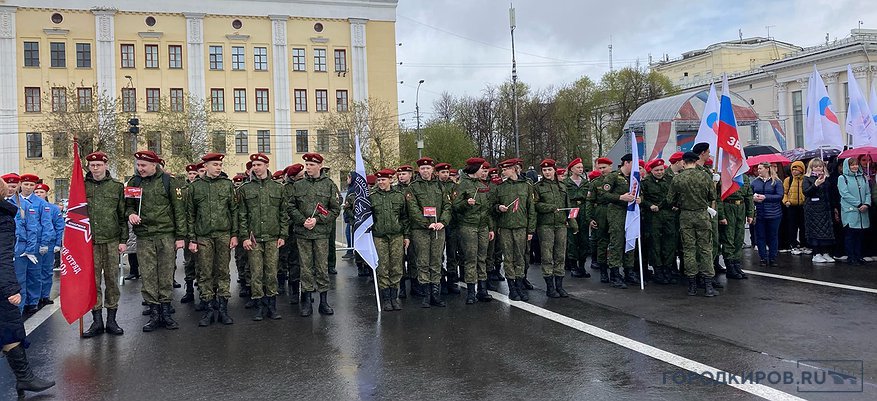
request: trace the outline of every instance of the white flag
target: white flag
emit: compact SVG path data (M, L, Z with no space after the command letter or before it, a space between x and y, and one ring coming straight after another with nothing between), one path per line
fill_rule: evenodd
M625 224L625 253L635 249L637 240L640 236L640 208L635 199L628 203ZM630 134L631 138L632 156L629 192L634 193L638 198L640 189L640 172L638 148L635 132L631 131Z
M699 129L693 143L695 144L704 142L709 144L709 148L712 152L716 152L718 135L719 116L720 106L717 97L715 85L711 84L702 117Z
M826 147L840 150L844 145L840 130L839 121L831 106L831 101L823 81L814 64L814 70L810 77L808 85L807 104L804 139L806 150L814 150L822 147Z
M371 202L368 196L368 189L364 164L361 154L359 138L358 133L355 136L355 171L352 175L350 191L355 195L353 210L354 218L353 228L354 232L353 237L354 249L372 269L377 269L379 261L372 234L373 219Z
M877 125L875 125L874 117L861 91L853 73L850 65L848 65L847 72L849 79L848 87L849 99L849 107L847 116L846 127L847 134L852 138L852 147L870 146L877 135Z

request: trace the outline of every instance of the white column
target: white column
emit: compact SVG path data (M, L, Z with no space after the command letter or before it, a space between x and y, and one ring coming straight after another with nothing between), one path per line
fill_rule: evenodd
M188 84L189 95L193 96L196 100L203 100L206 96L205 69L204 60L205 59L203 33L203 23L204 13L183 13L186 19L187 35L187 62Z
M20 148L18 118L17 56L16 35L16 6L0 6L0 93L3 93L0 97L0 175L9 172L19 172L20 162L19 152Z
M353 84L353 89L352 98L354 102L366 101L369 97L368 92L368 77L366 47L366 24L369 20L352 18L349 20L351 32L351 69Z
M272 27L274 92L273 96L275 127L275 157L276 169L281 169L293 163L293 154L291 118L289 74L288 61L289 53L287 47L287 22L290 16L284 15L271 15Z
M100 95L116 98L118 95L116 92L116 76L115 39L114 18L115 10L94 10L96 30L95 63L97 75L97 88Z
M787 94L788 92L787 87L787 83L778 83L775 85L777 93L777 119L781 121L788 119L788 103Z
M808 96L808 92L809 78L798 78L797 81L800 87L801 94L802 110L802 118L804 122L804 129L806 129L807 108ZM796 138L794 146L803 148L805 145L803 138L800 144L797 140L797 132L795 132L794 120L790 119L792 123L793 138ZM801 134L801 138L805 137L803 131Z

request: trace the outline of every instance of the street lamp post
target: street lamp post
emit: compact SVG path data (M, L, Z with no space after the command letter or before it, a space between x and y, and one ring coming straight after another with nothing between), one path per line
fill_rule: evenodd
M515 149L516 157L520 157L519 137L517 91L517 78L516 65L514 41L514 31L516 27L515 15L515 11L514 7L510 7L509 12L509 17L511 37L512 65L512 86L513 108L514 127Z
M424 148L424 143L421 131L420 121L419 106L419 92L420 86L425 82L422 78L418 83L416 93L415 109L416 113L417 144L418 152L418 159L423 157L422 153Z

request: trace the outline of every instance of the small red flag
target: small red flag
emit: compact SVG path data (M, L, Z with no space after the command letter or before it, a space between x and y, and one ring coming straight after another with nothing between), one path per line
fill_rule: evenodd
M324 217L329 215L330 214L328 209L327 209L320 203L319 202L316 206L316 211L322 215Z
M63 236L63 244L61 252L60 296L62 313L68 323L72 323L91 310L96 302L96 283L94 277L93 244L82 168L78 150L78 143L74 140L73 149L73 165L71 177L68 209Z
M510 207L512 210L512 212L517 212L519 208L520 204L520 198L516 198L512 203L510 206Z
M437 217L437 211L436 207L424 207L423 209L423 213L424 217Z
M568 217L570 219L576 219L579 214L579 208L573 208L571 209L570 209Z
M125 198L131 198L140 199L142 196L142 188L140 187L133 187L127 186L124 188L124 192Z

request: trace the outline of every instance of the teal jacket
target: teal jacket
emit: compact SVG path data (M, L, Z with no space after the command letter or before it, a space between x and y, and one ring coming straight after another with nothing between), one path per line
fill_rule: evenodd
M840 198L840 213L843 226L852 228L863 229L870 228L869 215L868 211L862 212L858 210L859 206L864 205L872 206L871 190L867 180L860 170L853 174L849 167L849 159L845 159L843 163L843 175L839 177L837 185Z

